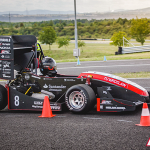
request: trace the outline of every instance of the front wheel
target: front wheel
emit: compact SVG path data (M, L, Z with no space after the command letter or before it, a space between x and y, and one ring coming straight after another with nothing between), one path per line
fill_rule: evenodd
M65 98L66 104L70 111L74 112L75 113L83 113L87 112L93 108L96 102L96 97L94 92L92 88L87 85L81 84L73 86L71 88L70 87L66 93Z

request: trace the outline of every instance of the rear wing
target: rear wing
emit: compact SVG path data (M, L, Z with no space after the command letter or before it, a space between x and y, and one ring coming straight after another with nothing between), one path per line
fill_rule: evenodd
M3 79L10 80L14 79L14 70L20 71L25 69L31 62L34 56L37 51L36 47L37 41L36 37L32 35L16 35L12 36L0 36L0 78ZM32 50L33 45L35 45L35 52L33 51Z

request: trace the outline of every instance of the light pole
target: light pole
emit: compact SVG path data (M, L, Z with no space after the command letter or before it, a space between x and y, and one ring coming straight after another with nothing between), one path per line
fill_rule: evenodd
M76 13L76 0L74 0L74 7L75 21L75 49L73 51L73 57L74 55L77 59L78 57L77 65L80 65L79 59L80 53L80 49L78 49L78 40L77 27Z
M74 6L75 20L75 49L78 49L78 40L77 31L77 27L76 14L76 0L74 0Z

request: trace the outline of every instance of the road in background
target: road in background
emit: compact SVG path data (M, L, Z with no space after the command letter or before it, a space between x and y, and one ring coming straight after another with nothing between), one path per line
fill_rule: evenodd
M57 62L57 67L58 73L63 74L78 75L82 72L89 71L96 71L108 73L122 73L133 72L137 72L150 71L150 59L139 59L135 60L116 60L100 61L96 61L80 62L81 65L77 65L77 62L58 63Z

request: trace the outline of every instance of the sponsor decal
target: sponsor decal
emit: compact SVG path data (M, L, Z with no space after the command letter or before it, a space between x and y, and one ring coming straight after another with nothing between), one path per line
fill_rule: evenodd
M48 85L46 84L42 87L44 88L48 88Z
M100 109L103 109L103 105L100 105Z
M0 46L1 51L2 49L5 50L10 50L12 48L8 47L3 47L5 46L1 47Z
M108 77L104 77L104 80L111 83L116 84L125 88L127 88L127 84L124 83L115 79L110 78Z
M10 65L11 63L12 62L4 61L2 63L4 66L5 64Z
M34 101L34 105L32 105L33 108L42 109L43 107L43 102L39 101Z
M59 86L55 85L49 85L51 84L47 85L45 82L45 85L42 87L46 89L47 88L49 88L49 91L63 91L61 90L66 88L66 86L62 85Z
M107 91L103 91L103 94L107 94Z
M61 91L62 91L62 89L50 89L48 90L52 92L53 91L58 91L56 92Z
M61 91L63 91L61 90L66 88L66 86L60 85L61 86L53 85L49 85L49 91L58 91L56 92Z
M41 79L41 77L39 77L32 75L33 78Z
M101 104L112 104L112 102L111 101L103 100L102 100Z
M76 81L73 79L64 79L65 83L67 81L71 82L69 81Z
M5 55L5 58L10 58L10 55Z
M53 80L50 78L43 78L43 80Z
M11 71L11 69L3 69L3 71Z
M109 91L112 90L111 87L107 87L108 92Z
M0 43L0 45L9 46L10 46L10 43Z
M49 88L58 88L65 89L66 87L67 86L59 85L61 86L53 85L49 85Z
M9 68L10 67L8 63L6 64L5 65L4 63L3 68Z
M4 74L3 73L3 77L10 78L12 77Z
M139 102L132 102L136 105L139 105L143 103L142 101L137 101Z
M0 42L10 42L10 38L6 39L8 38L0 38Z
M39 101L34 101L34 105L32 105L32 108L41 109L43 108L43 102ZM61 110L61 106L60 106L56 104L50 104L51 109L54 110Z
M127 109L124 107L120 107L110 106L106 106L106 109Z
M33 108L37 108L38 110L38 108L42 109L43 107L44 106L32 105Z
M11 74L11 72L5 71L3 69L3 73L7 74Z
M1 53L4 54L9 54L10 52L10 50L1 50Z
M42 105L43 107L43 102L39 101L34 101L34 105Z
M59 106L51 106L51 109L54 110L60 110L62 108Z
M3 55L5 54L1 55L1 58L10 58L10 55Z

